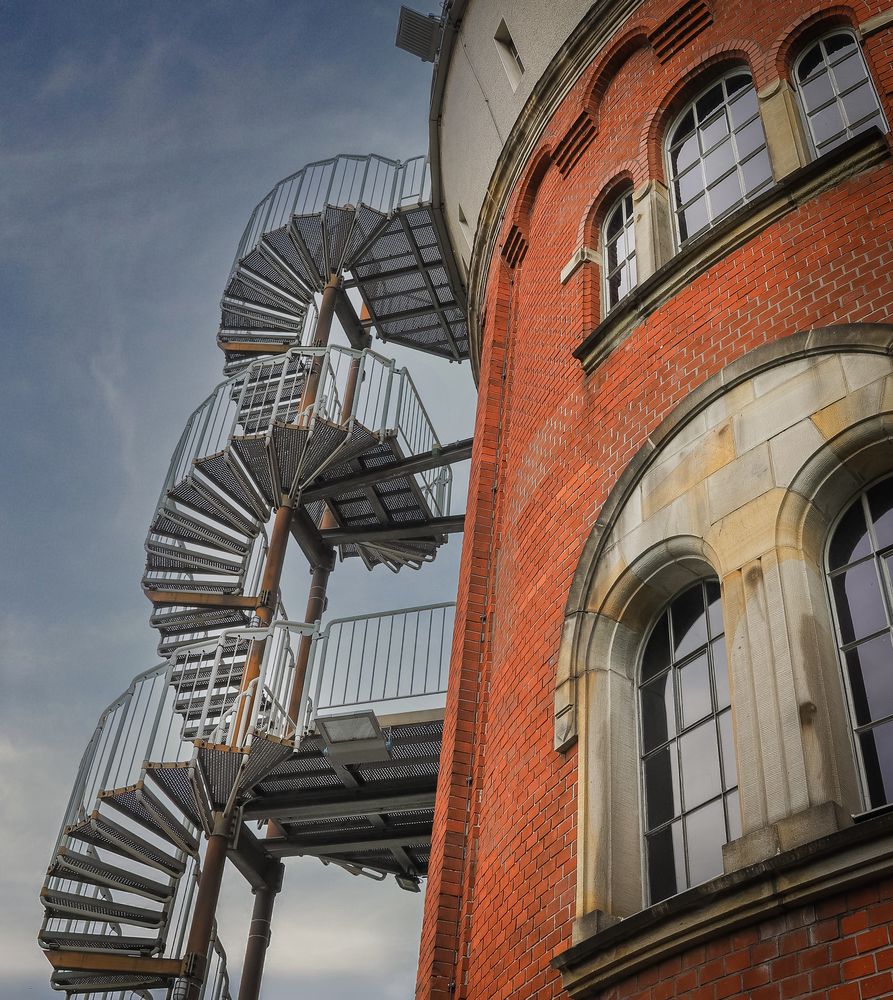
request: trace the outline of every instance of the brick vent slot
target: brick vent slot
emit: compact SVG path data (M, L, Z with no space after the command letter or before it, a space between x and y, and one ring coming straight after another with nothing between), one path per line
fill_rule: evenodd
M660 62L666 62L680 51L704 29L713 22L712 12L705 0L691 0L679 8L650 35L649 40Z

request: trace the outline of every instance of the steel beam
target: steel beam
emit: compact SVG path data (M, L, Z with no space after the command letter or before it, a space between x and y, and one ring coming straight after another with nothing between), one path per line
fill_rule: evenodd
M343 477L306 490L302 493L302 502L307 503L326 498L336 496L345 491L351 491L382 482L427 471L436 468L457 463L470 458L473 442L473 438L466 438L422 454L405 459L393 465Z
M165 959L96 952L57 950L44 951L45 956L54 968L73 971L138 973L153 974L161 976L179 976L183 970L183 962L179 959Z
M335 564L335 554L333 548L322 540L319 530L308 515L302 503L294 509L290 530L293 537L306 557L312 568L318 566L323 566L332 569Z
M350 342L351 347L358 350L370 347L372 340L371 336L358 316L343 287L339 287L334 307L336 316Z
M279 864L266 852L264 844L244 823L239 831L235 847L230 847L227 852L229 859L255 891L277 883L279 878Z
M333 528L320 531L320 536L324 542L334 546L367 541L372 542L386 540L401 540L428 537L434 535L457 533L464 531L464 514L430 519L423 522L408 523L399 525L373 526L368 528L350 529Z
M358 853L375 850L389 850L397 848L429 847L431 842L431 834L424 835L376 838L339 843L334 842L306 844L278 838L270 841L266 845L271 854L280 858L299 856L312 856L316 857Z
M235 594L223 594L204 592L170 591L144 590L144 592L149 601L156 607L183 605L202 607L212 607L254 610L258 602L258 597Z
M246 820L265 819L275 819L281 822L330 819L434 808L435 794L433 789L421 791L352 796L346 799L343 795L326 795L324 801L320 795L315 801L304 804L296 802L294 796L282 795L254 801L245 810L243 815Z

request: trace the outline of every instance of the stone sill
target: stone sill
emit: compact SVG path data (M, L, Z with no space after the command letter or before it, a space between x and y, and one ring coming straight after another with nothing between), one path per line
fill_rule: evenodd
M878 164L892 154L886 137L876 127L856 136L829 153L790 174L769 189L687 243L664 265L627 295L584 340L573 352L588 374L604 360L640 323L712 266L745 244L786 214L845 179Z
M871 881L876 881L893 873L893 814L886 812L809 843L692 888L620 921L597 913L584 915L575 925L575 937L586 936L553 959L551 965L561 971L564 987L572 998L594 997L612 984L708 940Z

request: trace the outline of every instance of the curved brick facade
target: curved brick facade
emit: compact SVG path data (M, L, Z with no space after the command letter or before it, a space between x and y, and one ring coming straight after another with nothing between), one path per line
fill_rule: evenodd
M623 179L639 190L663 180L662 136L681 102L726 66L749 66L761 98L782 78L805 39L834 23L861 27L865 55L889 122L893 117L893 15L886 2L827 5L798 0L748 5L722 0L687 6L703 10L683 45L668 52L666 23L680 8L676 2L650 0L623 19L565 96L516 173L496 237L487 243L486 219L480 224L470 273L482 274L478 410L440 786L416 996L438 998L557 997L567 995L552 960L582 940L578 899L578 755L588 752L583 744L553 749L556 679L565 609L583 548L610 493L648 438L697 387L755 348L805 330L831 326L893 323L893 178L888 137L859 139L832 161L782 168L778 146L771 150L783 205L766 208L766 222L747 230L745 207L702 253L671 254L642 286L642 299L626 321L601 320L598 232L605 204ZM893 995L892 883L879 879L867 888L850 888L712 936L587 995L697 998L827 996L833 999ZM562 283L561 272L581 246L594 253Z

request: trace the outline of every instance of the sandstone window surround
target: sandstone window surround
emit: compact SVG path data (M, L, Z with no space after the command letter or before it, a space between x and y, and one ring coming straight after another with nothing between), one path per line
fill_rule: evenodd
M681 592L660 615L646 640L641 659L638 691L645 864L648 899L652 904L723 873L722 845L740 835L740 816L729 682L719 582L711 578Z
M824 551L835 520L859 492L893 468L893 327L860 325L796 334L750 352L695 390L647 441L606 501L581 560L569 598L557 672L555 745L565 751L579 738L577 938L642 910L648 900L643 881L642 820L637 729L637 665L650 630L664 607L686 588L714 576L720 580L735 728L742 835L724 847L724 871L734 872L848 826L863 806L824 570Z

